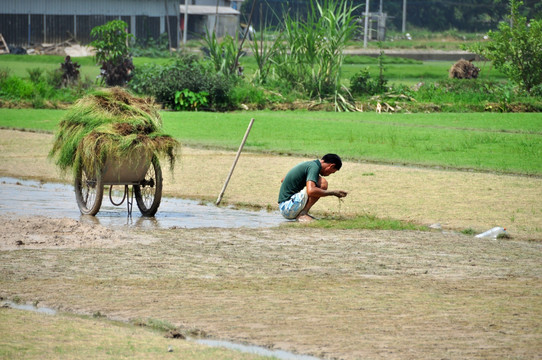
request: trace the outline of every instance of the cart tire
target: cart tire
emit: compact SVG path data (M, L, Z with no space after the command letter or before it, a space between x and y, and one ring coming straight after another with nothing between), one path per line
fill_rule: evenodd
M134 194L136 199L137 205L143 216L147 217L151 217L155 215L161 202L162 190L162 174L159 162L157 158L153 157L151 166L148 169L144 179L140 185L133 185Z
M74 184L77 203L81 213L84 215L90 215L94 216L98 213L101 206L103 195L103 188L101 176L89 176L84 168L81 166L76 175Z

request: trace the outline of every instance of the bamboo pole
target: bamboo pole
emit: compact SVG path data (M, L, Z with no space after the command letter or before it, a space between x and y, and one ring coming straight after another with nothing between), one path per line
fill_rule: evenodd
M225 192L227 186L231 177L244 145L245 144L253 124L254 120L254 118L252 118L249 124L245 134L243 138L231 168L226 180L220 193L217 199L216 203L217 207L220 203Z

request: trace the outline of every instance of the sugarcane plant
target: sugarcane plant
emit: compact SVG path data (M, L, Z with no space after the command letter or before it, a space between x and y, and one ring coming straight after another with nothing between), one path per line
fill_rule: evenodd
M344 109L346 90L340 83L340 76L344 58L344 51L348 42L352 37L356 28L354 12L357 8L344 0L325 0L321 3L313 0L305 19L292 17L287 15L284 24L282 43L276 52L273 58L278 76L289 83L293 84L313 99L321 99L333 97L337 110Z

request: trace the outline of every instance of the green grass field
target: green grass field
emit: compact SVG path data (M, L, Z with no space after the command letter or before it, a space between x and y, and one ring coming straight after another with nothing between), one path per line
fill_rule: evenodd
M60 68L60 64L64 62L64 56L50 55L8 55L0 55L0 68L8 68L11 74L23 78L28 78L28 70L38 68L47 71L55 70ZM99 75L100 69L92 56L72 58L72 61L81 65L80 70L82 77L88 77L93 80ZM171 59L163 58L153 58L140 57L132 59L136 67L147 63L166 64Z
M165 131L187 145L222 148L236 150L252 117L256 120L245 147L249 151L278 153L317 157L329 152L337 153L347 160L377 162L393 164L429 166L532 175L542 175L542 114L536 113L511 114L479 113L455 114L451 113L419 114L332 113L299 111L292 112L261 111L257 112L212 113L194 112L162 112ZM57 124L66 111L58 110L0 109L0 126L10 128L21 128L41 131L54 132Z
M387 79L390 85L405 85L410 86L422 82L434 82L439 80L448 78L448 73L450 68L456 61L407 61L407 59L387 57L384 66L383 78ZM377 58L357 56L348 56L343 65L341 71L341 76L343 83L348 84L351 78L362 69L368 68L371 77L376 78L379 76L379 70ZM489 62L477 62L476 65L481 68L480 79L489 80L505 80L505 76L497 70L491 67ZM256 71L257 66L253 57L243 57L239 60L244 67L246 76L249 77Z
M405 59L393 58L389 57L384 67L384 76L390 84L410 86L419 82L434 82L448 77L448 71L455 61L413 61L405 63ZM10 74L25 78L29 77L28 70L39 68L45 71L59 69L61 64L64 60L64 56L44 55L1 55L0 60L0 68L9 68ZM378 77L379 70L376 58L364 57L355 57L355 63L345 63L342 68L341 77L344 83L348 84L352 76L363 69L368 68L372 77ZM80 70L83 78L87 77L92 80L96 79L100 72L99 66L96 65L93 57L79 57L71 59L81 65ZM480 77L485 80L504 80L503 74L491 68L489 63L480 62L477 64L482 70ZM163 64L169 62L171 58L157 58L137 57L132 60L136 68L146 63ZM246 76L250 78L257 68L254 57L241 57L240 62L244 67Z

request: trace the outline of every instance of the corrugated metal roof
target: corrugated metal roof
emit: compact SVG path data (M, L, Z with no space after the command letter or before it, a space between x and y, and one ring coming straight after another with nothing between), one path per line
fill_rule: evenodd
M218 13L218 15L239 15L240 13L239 11L229 7L219 6L219 7L208 5L188 5L188 15L214 15ZM186 6L184 4L180 6L180 13L184 15Z

